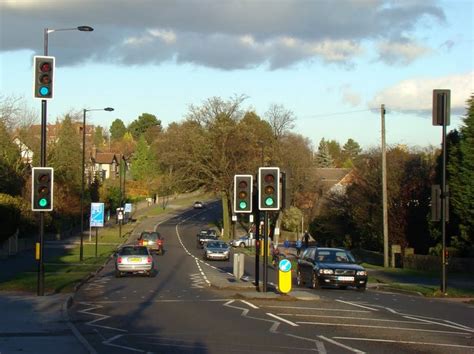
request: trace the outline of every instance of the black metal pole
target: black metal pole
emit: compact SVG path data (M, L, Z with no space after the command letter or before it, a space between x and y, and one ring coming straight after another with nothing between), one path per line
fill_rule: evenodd
M97 259L98 253L98 227L96 227L95 230L96 231L95 236L95 256Z
M268 221L268 213L266 210L264 213L264 229L263 234L264 240L263 245L264 243L263 264L263 292L267 292L268 274Z
M86 131L85 133L86 125L86 114L87 110L83 109L82 142L82 165L81 188L81 201L80 205L81 213L81 218L80 241L80 261L83 262L83 244L84 222L84 201L85 167L85 143Z
M254 214L255 224L255 274L255 278L256 290L258 291L260 290L259 283L259 264L260 242L260 222L259 213L258 209L254 208L256 209Z
M446 157L447 153L446 144L447 119L446 114L443 114L442 137L442 165L441 206L441 217L442 239L442 279L441 290L444 295L447 291L446 272L446 202L447 198L446 187ZM443 95L441 112L445 112L446 107L447 103L446 101L447 99L446 95Z

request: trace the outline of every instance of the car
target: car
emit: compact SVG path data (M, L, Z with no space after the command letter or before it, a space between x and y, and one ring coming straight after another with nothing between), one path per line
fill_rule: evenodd
M204 208L204 203L200 201L196 201L195 203L194 201L193 208L196 209L200 209Z
M197 240L196 238L197 244L197 248L203 248L206 243L210 241L217 241L219 237L216 231L212 229L202 229L197 235Z
M255 246L255 244L256 240L248 235L244 235L246 236L239 237L238 239L235 239L230 242L231 246L236 247L240 247L242 248L247 247L251 247Z
M120 248L115 254L115 277L119 278L124 274L134 274L138 273L147 275L148 276L152 276L154 268L154 263L153 258L149 250L146 246L132 245L125 245Z
M222 241L208 241L204 247L204 253L203 255L204 259L209 260L229 260L230 258L230 248L228 244L226 242Z
M309 283L311 287L316 289L322 286L330 286L342 288L346 288L349 286L354 287L361 291L366 290L367 281L368 277L367 272L362 266L357 263L353 255L347 250L340 248L309 247L304 251L297 264L297 277L296 281L299 286Z
M158 254L163 254L164 252L164 239L159 232L153 231L143 231L138 239L138 245L143 246L145 246L152 251L157 253Z

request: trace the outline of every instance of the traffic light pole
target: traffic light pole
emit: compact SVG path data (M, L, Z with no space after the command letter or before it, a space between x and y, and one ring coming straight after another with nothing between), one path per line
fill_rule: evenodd
M44 294L44 211L40 211L39 219L39 237L40 251L38 264L37 295L42 297ZM46 137L47 105L47 100L42 100L41 117L41 137L40 156L41 160L40 163L41 167L46 167Z
M263 257L263 292L265 293L267 292L268 274L268 221L268 212L264 210L264 229L263 234L264 240L263 244L264 248Z

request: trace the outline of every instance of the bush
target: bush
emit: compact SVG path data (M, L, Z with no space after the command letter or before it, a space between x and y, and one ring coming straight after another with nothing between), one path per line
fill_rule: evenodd
M31 206L25 200L19 196L15 197L5 194L0 193L0 225L3 225L0 229L0 243L3 242L13 235L18 228L21 231L28 231L35 225L35 219L34 214L30 209Z

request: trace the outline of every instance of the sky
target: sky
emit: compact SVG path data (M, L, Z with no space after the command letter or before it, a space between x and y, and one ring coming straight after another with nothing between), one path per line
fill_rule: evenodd
M48 36L48 54L55 57L54 99L48 102L48 122L52 123L69 112L114 107L114 112L97 111L87 112L87 123L108 127L118 117L127 125L144 113L155 114L165 128L171 123L184 120L191 104L197 106L213 96L228 99L240 95L247 96L241 108L253 110L263 118L272 104L281 105L297 117L293 131L310 139L316 149L321 138L338 141L342 145L351 137L364 148L379 147L381 140L381 103L386 107L386 140L388 145L404 144L413 147L440 146L442 136L442 128L431 124L432 89L451 89L451 122L449 129L459 128L466 111L466 101L474 92L474 0L132 0L0 0L0 97L21 97L37 114L40 123L41 101L33 99L33 55L44 55L44 28L55 29ZM92 33L70 30L82 25L94 27Z

